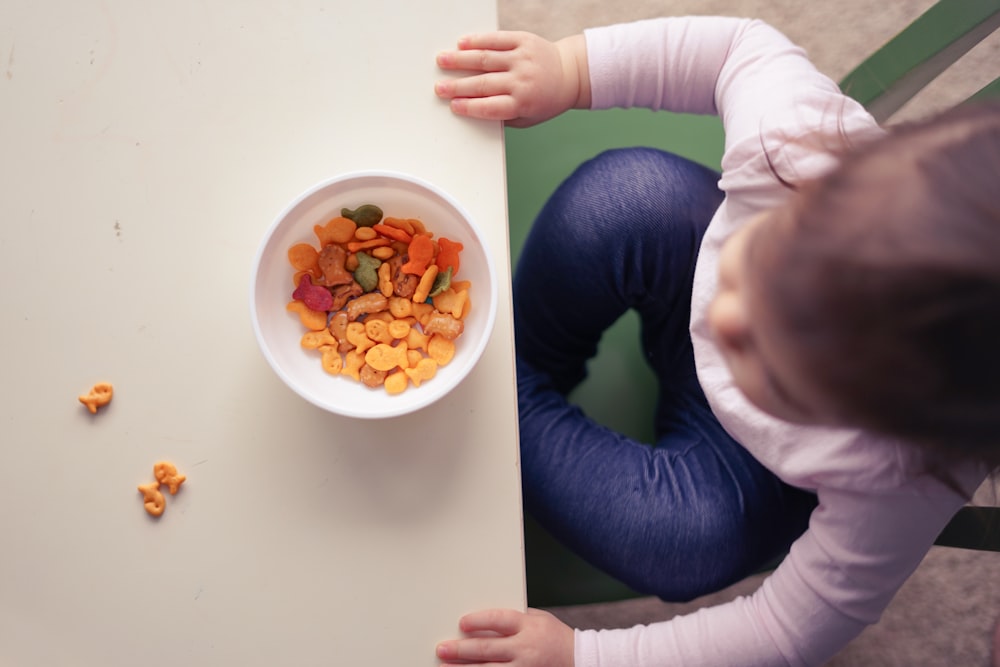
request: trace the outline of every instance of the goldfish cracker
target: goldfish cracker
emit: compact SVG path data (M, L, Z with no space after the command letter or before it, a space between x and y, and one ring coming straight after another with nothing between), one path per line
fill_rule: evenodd
M409 365L409 361L407 355L407 347L405 342L395 346L380 343L371 348L365 355L365 362L377 370L384 371L390 371L398 367L405 370Z
M450 288L433 298L434 307L440 312L450 314L454 317L459 319L462 317L465 304L468 298L468 291L464 290L457 292Z
M354 345L356 350L359 354L363 355L376 344L367 335L364 323L360 322L352 322L347 325L347 340Z
M443 237L438 239L439 251L435 262L441 272L445 272L449 268L453 269L451 275L454 276L458 272L460 265L460 253L464 248L463 244Z
M159 461L153 466L154 476L158 483L167 485L171 495L175 495L185 480L186 482L186 476L179 474L175 465L167 461Z
M365 355L357 350L352 350L347 352L344 358L341 374L352 377L355 381L360 381L360 369L365 365Z
M113 384L105 382L101 382L94 385L86 395L79 396L78 400L87 407L88 411L92 414L97 414L98 408L109 404L113 396Z
M333 305L333 297L329 290L321 285L317 285L313 284L310 274L305 274L300 279L297 287L292 294L293 299L302 301L309 309L317 311L329 311Z
M428 358L424 358L412 367L403 370L415 387L419 387L422 381L429 380L435 376L438 365L434 359Z
M417 234L409 244L407 252L408 258L407 262L402 265L402 271L406 273L422 276L433 261L435 248L434 243L428 235L424 234Z
M143 494L144 507L147 512L154 517L158 517L162 515L165 509L165 498L159 488L159 482L151 482L153 483L142 484L137 487L139 492Z
M325 345L334 346L338 345L338 342L328 329L323 329L318 331L311 331L306 333L302 338L300 342L301 346L306 349L316 350Z
M389 374L385 379L384 388L388 394L399 394L406 390L408 383L408 377L403 369Z
M410 299L403 297L391 297L389 300L389 311L397 320L411 316L413 311L413 304Z
M307 243L299 243L290 247L288 251L288 258L291 265L298 271L307 271L311 272L318 266L319 253L315 247Z
M387 322L381 319L371 318L364 322L365 333L369 339L377 343L388 344L393 344L394 338L389 331L389 326Z
M405 339L412 328L411 324L405 319L393 319L392 322L388 323L388 333L392 339Z
M318 331L327 327L327 318L328 316L326 311L315 311L308 308L303 301L293 300L287 304L286 310L298 314L301 324L306 328L312 331Z
M435 310L432 304L412 302L412 313L422 327L425 325L429 317L433 314Z
M409 349L419 349L427 351L427 346L430 338L431 337L417 329L412 326L405 339Z
M420 303L426 301L433 286L435 279L439 272L437 266L432 264L426 268L420 279L412 300L416 303Z
M453 341L437 334L429 339L427 346L427 352L429 357L435 361L439 366L443 366L449 363L455 355L455 345Z
M343 369L343 358L338 347L332 346L323 346L319 349L321 353L321 366L326 372L332 375L339 375Z
M357 229L357 225L354 221L342 216L331 219L324 225L314 225L314 232L318 239L321 247L324 247L332 243L344 244L352 240Z
M425 358L423 354L420 350L413 350L407 349L407 357L408 367L411 368L416 367L419 362Z

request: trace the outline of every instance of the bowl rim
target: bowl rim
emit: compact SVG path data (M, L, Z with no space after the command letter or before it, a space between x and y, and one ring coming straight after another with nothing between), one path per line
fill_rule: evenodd
M345 172L322 179L304 190L280 210L272 219L259 243L252 262L249 294L251 322L258 348L269 365L287 387L306 401L331 413L358 419L377 419L397 417L415 412L434 403L447 395L462 382L478 363L493 335L498 307L498 295L497 276L494 257L481 227L462 204L445 190L422 178L403 171L384 169L365 169ZM489 306L484 327L484 334L470 351L465 370L448 387L422 393L419 398L376 413L355 411L320 399L304 389L277 362L268 351L257 308L257 280L262 262L271 239L284 220L308 199L320 191L341 182L373 178L382 178L407 182L431 192L456 211L471 228L475 237L482 242L489 280L488 299Z

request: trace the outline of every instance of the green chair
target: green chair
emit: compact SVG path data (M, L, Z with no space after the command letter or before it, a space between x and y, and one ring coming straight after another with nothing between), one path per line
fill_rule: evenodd
M506 130L506 145L511 253L516 262L529 227L549 195L580 163L609 148L640 145L663 148L718 170L723 148L723 130L718 118L634 109L598 111L572 111L534 128ZM842 81L842 89L866 105L876 117L883 121L969 49L1000 26L1000 0L941 0L858 66ZM638 318L629 312L606 333L592 362L588 379L573 392L572 399L597 421L637 439L652 442L651 420L656 384L640 353ZM528 516L524 527L529 605L538 607L610 601L634 597L639 594L566 550ZM1000 551L1000 509L967 507L956 516L937 540L939 545ZM1000 96L1000 78L981 89L974 97Z

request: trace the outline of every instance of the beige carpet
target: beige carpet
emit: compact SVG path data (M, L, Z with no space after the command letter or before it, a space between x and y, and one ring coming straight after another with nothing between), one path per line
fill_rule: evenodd
M801 0L628 0L613 3L606 0L499 0L499 22L502 29L528 30L552 39L575 33L586 27L664 15L709 14L757 17L768 21L806 49L819 69L838 81L864 56L893 36L898 30L933 4L930 0L896 0L874 6L866 0L838 0L832 3ZM878 624L869 628L829 664L838 667L913 667L939 665L954 667L991 667L994 635L1000 613L1000 554L935 547L895 599ZM948 107L971 94L997 76L1000 69L1000 35L992 35L891 118L891 122L918 117ZM678 614L754 591L760 578L751 578L718 594L684 605L671 605L649 598L614 603L559 608L553 610L569 624L579 628L622 627L668 619ZM985 501L996 497L984 492Z

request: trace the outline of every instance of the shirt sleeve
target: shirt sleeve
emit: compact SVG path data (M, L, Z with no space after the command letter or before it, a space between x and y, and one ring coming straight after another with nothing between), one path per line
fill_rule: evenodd
M580 631L576 633L576 667L658 667L664 665L753 667L824 664L868 625L876 622L896 591L914 571L949 518L959 509L966 499L935 480L923 477L891 493L865 494L854 491L820 490L820 504L812 515L808 531L794 544L789 554L754 594L661 623L618 630Z
M727 150L745 140L759 138L765 117L781 118L784 113L803 113L803 100L832 117L841 112L844 105L859 106L842 94L837 84L814 67L804 51L771 26L759 20L698 16L660 18L585 30L593 109L636 107L685 113L721 116L725 130Z

